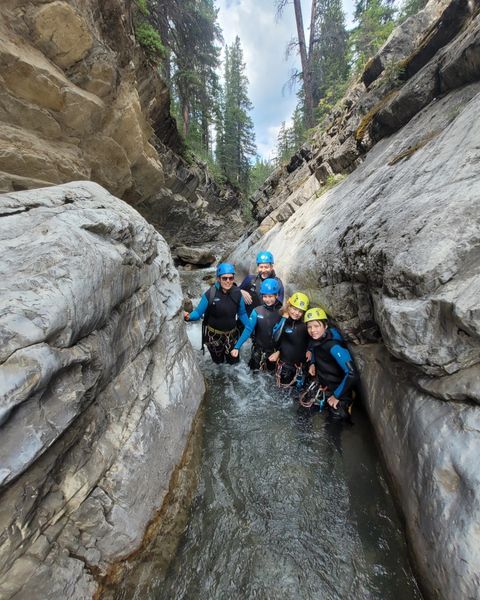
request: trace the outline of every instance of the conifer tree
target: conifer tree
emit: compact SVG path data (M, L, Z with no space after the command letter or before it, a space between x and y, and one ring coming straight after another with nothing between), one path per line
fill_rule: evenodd
M386 40L392 31L395 25L395 13L394 0L357 0L355 6L355 19L358 24L351 34L351 43L353 51L355 68L358 70L362 68L369 58L373 56Z
M233 44L226 48L224 86L224 95L223 118L220 132L217 137L220 143L217 149L217 159L222 170L227 179L245 192L249 187L250 158L256 156L256 150L253 123L248 111L253 108L248 96L248 80L245 74L245 65L239 36L237 36Z

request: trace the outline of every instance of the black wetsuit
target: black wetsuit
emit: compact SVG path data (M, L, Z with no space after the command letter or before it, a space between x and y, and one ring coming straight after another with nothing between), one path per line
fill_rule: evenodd
M328 405L329 413L335 418L348 418L353 398L353 392L358 382L358 374L352 358L345 342L336 328L330 326L319 340L311 340L307 348L312 354L311 363L315 364L316 370L316 380L321 387L326 387L326 397L333 395L340 401L336 410Z
M242 282L239 289L249 292L252 298L252 303L246 306L249 317L255 307L262 306L262 298L259 291L262 283L265 279L259 275L248 275ZM275 275L275 271L273 269L266 278L270 278L275 279L279 285L278 299L281 304L283 302L284 290L282 281Z
M301 320L294 320L289 317L281 320L274 331L275 349L280 351L280 355L277 364L277 380L281 386L291 385L295 385L300 388L303 384L305 373L306 354L309 337L307 331L306 324Z
M214 362L219 363L225 362L232 364L238 362L239 358L233 358L230 353L238 339L239 333L237 326L237 315L245 326L248 322L244 300L238 287L235 286L225 293L217 282L202 297L198 306L190 314L190 321L197 321L205 314L202 330L202 339L205 343Z

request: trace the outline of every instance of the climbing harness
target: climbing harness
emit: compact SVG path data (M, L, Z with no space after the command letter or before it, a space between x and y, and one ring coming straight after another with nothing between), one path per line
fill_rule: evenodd
M302 385L304 381L303 368L301 364L291 365L282 361L278 360L277 362L275 375L276 383L277 387L283 388L287 388L291 387L295 385L299 390ZM293 377L289 383L282 383L282 373L284 370L288 372L289 371L293 373Z
M299 402L302 406L306 408L310 408L314 405L318 405L321 411L325 408L326 400L326 392L327 388L321 386L317 381L312 381L300 397Z
M211 354L219 359L223 359L223 356L230 353L234 346L238 338L238 330L237 328L227 331L220 331L206 324L205 331L205 344L208 348Z

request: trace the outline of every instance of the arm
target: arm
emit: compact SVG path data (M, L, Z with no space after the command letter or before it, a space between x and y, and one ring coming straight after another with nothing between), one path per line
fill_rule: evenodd
M239 287L241 291L242 290L247 290L254 276L252 275L247 275L243 280Z
M344 372L344 377L338 387L333 391L333 396L337 399L346 394L350 391L357 381L358 377L356 369L353 363L353 360L348 350L339 345L335 345L330 349L330 353L335 360Z
M280 285L280 289L278 295L278 300L283 303L284 299L284 288L283 283L278 277L277 279Z
M242 345L246 342L251 335L255 328L257 323L257 314L255 308L251 314L250 318L241 336L235 345L233 349L240 349Z
M196 321L200 319L208 308L208 304L207 293L203 294L199 303L195 309L189 314L188 321Z
M237 313L240 320L244 326L244 327L248 327L249 321L249 319L246 310L245 302L242 295L238 307L238 311Z

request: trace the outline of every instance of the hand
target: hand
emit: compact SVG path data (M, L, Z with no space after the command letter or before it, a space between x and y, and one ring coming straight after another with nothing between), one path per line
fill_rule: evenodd
M239 350L234 348L234 349L231 350L230 354L233 358L237 358L239 355Z
M333 408L336 409L339 403L339 401L336 397L332 395L327 399L327 403Z
M249 305L252 304L252 297L250 293L245 290L240 290L244 300L245 304Z
M310 362L312 357L312 353L311 351L307 351L306 354L306 358L307 362Z
M273 353L267 359L271 362L275 362L278 360L280 353L280 351L277 351Z
M308 369L308 372L310 376L314 377L316 373L316 368L314 364L311 364Z
M184 311L183 316L183 317L185 321L189 321L190 318L190 314L188 312Z

